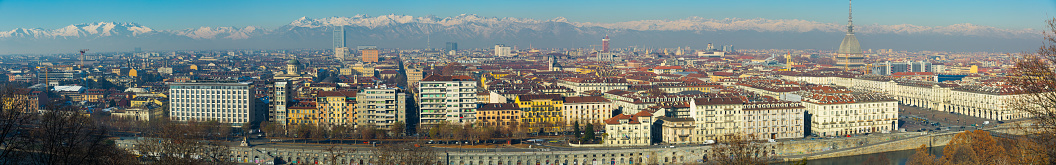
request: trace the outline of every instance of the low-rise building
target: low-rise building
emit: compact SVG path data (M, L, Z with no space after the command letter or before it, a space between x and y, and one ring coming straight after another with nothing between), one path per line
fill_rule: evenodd
M803 104L811 115L811 133L820 136L843 136L855 134L870 133L877 133L891 131L898 128L898 101L883 95L869 93L853 92L844 89L838 90L812 91L804 96Z
M612 115L613 106L611 102L603 97L599 96L575 96L571 97L565 97L562 110L566 124L571 125L578 120L581 124L592 123L599 124Z
M523 124L527 124L529 132L540 132L540 128L544 133L553 133L562 132L567 122L564 121L563 112L563 103L564 101L560 95L554 94L548 94L544 95L522 95L518 96L515 102L522 111L522 115L521 119Z
M520 108L516 104L512 103L489 103L481 105L477 112L478 119L477 124L483 126L493 127L502 129L503 128L510 128L517 127L521 121L522 112Z
M619 114L605 121L605 128L607 136L604 136L603 143L609 146L646 146L651 144L651 132L654 119L653 114L646 111L641 111L633 115L629 115Z
M697 129L693 118L685 118L663 117L658 117L656 122L660 122L661 130L660 128L661 134L660 132L661 137L660 140L662 143L673 144L688 144L693 143L691 138L693 134Z

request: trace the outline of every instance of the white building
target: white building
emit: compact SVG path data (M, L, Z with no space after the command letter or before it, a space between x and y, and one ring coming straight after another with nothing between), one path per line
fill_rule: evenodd
M605 120L605 128L607 136L603 137L604 144L610 146L646 146L651 144L651 129L654 119L653 114L646 111L640 111L639 113L632 115L625 115L621 114Z
M494 56L501 57L506 57L511 56L512 48L504 45L502 44L496 44L494 48Z
M356 97L357 125L368 124L374 124L378 129L390 130L394 123L398 122L402 122L406 123L406 96L404 92L397 88L368 88L359 90Z
M740 98L698 98L691 100L690 117L694 119L697 129L690 137L689 143L702 143L707 140L723 140L726 134L737 134L742 133L741 122L745 119L739 115L744 103Z
M1008 106L1010 101L1023 95L1006 86L1001 82L997 82L958 84L939 83L926 81L898 80L886 76L870 75L863 75L850 79L850 86L844 86L852 89L884 94L898 101L899 104L961 114L999 121L1013 120L1030 117L1030 113L1017 110ZM843 80L845 77L820 77L798 76L784 76L784 78L791 80L823 83L827 80Z
M894 130L898 128L898 101L883 95L853 92L843 90L838 93L813 91L804 96L803 104L811 115L811 133L820 136L843 136L855 134L870 133L880 133Z
M334 56L337 60L341 61L345 60L350 53L351 53L349 48L347 47L336 47L334 50Z
M565 97L563 105L562 113L568 125L573 125L574 121L579 121L582 126L582 124L591 123L600 124L611 115L613 108L612 102L600 96L574 96L570 97Z
M628 87L628 83L625 79L621 78L599 77L593 77L591 78L566 78L558 80L557 84L574 90L578 94L582 94L587 91L592 91L594 90L602 92L606 92L612 90L626 90Z
M943 111L952 112L965 115L1000 121L1028 118L1032 116L1029 112L1019 111L1012 107L1015 103L1017 97L1025 97L1026 94L1018 94L1010 88L999 86L974 85L956 87L949 91L949 104L939 107Z
M250 91L250 83L172 83L169 90L170 96L170 114L173 120L184 122L193 120L198 121L216 120L222 123L230 123L234 126L241 127L243 123L250 122L259 122L264 115L254 110L254 99Z
M286 117L287 111L287 104L290 98L290 90L289 83L284 81L274 82L274 97L271 101L273 108L269 112L268 120L281 126L285 126L287 121Z
M420 124L425 125L435 125L443 122L458 123L473 123L476 119L475 115L477 107L476 100L476 81L471 77L462 75L450 76L430 75L419 82L418 86L420 117Z
M741 126L745 135L753 135L757 139L774 139L801 138L805 136L804 129L805 125L804 114L806 110L804 106L799 102L785 101L759 101L753 102L745 103L741 113L742 117L745 119Z

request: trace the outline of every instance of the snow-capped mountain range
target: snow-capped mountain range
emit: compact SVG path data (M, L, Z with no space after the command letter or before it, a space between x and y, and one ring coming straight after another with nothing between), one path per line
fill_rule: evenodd
M648 31L738 31L743 30L765 32L808 32L812 31L829 32L842 32L847 26L843 24L825 23L795 19L785 20L729 18L723 19L710 19L697 17L675 20L647 20L611 23L571 22L562 17L546 20L507 17L501 18L464 14L459 16L441 18L429 16L421 17L402 15L385 15L373 17L365 15L358 15L351 17L335 17L315 19L303 17L277 29L263 29L252 26L242 27L206 27L178 30L157 30L134 23L126 23L104 22L70 25L59 29L21 28L0 32L0 38L35 38L39 39L60 38L67 39L118 36L136 37L144 35L168 34L198 39L248 39L255 36L287 31L293 28L326 28L336 26L364 27L371 29L382 28L407 24L422 26L425 31L458 28L466 28L476 32L493 32L505 29L522 29L545 30L549 24L566 24L579 28L602 28L616 31L625 30ZM946 26L923 26L906 24L896 25L856 25L856 32L860 34L929 34L983 36L1013 38L1036 37L1041 36L1041 31L1032 29L1005 29L964 23ZM426 27L439 29L424 29Z
M762 37L769 34L814 36L820 34L836 36L836 43L844 31L847 25L792 19L752 19L738 18L712 19L697 17L674 20L646 20L611 23L573 22L561 17L548 20L506 17L502 18L464 14L450 17L395 15L336 17L314 19L303 17L283 26L272 29L265 29L253 26L241 27L205 27L177 30L161 30L133 23L100 22L70 25L59 29L21 28L0 32L0 54L38 52L29 50L3 51L7 49L30 49L37 46L74 46L80 45L93 46L89 42L105 41L159 49L176 49L191 48L202 43L210 43L217 49L226 49L215 44L243 45L229 48L272 47L282 45L292 48L326 48L332 31L337 27L345 28L348 40L353 44L383 45L389 43L391 48L413 43L415 48L429 46L421 42L426 34L437 42L450 41L484 45L499 43L537 43L541 46L565 47L578 45L582 46L589 45L602 35L610 35L616 38L659 41L674 40L672 44L690 42L686 35L695 36L710 40L694 42L725 42L749 45L754 43L738 42L742 37ZM926 36L945 38L967 38L1014 40L1032 40L1041 38L1041 31L1032 29L1005 29L964 23L946 26L892 25L855 25L855 32L860 35L917 37ZM568 41L549 45L555 40ZM820 44L813 47L823 48L829 45ZM655 46L670 46L663 43ZM863 44L868 44L868 40L863 40Z

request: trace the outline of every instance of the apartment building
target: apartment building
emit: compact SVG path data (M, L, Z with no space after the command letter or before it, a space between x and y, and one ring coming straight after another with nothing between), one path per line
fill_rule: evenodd
M478 121L477 124L483 126L493 127L501 129L504 128L511 128L518 127L521 120L522 112L520 108L514 103L489 103L481 105L477 112Z
M599 124L612 115L613 107L612 102L600 96L573 96L571 97L565 97L562 107L563 115L567 125L571 125L578 120L581 124L592 123Z
M358 125L372 125L379 129L390 130L396 122L402 122L406 123L407 108L406 104L406 95L404 91L398 88L384 87L369 88L361 89L357 92L356 103L356 118L355 123Z
M476 101L476 82L472 77L461 75L451 76L431 75L420 81L417 88L419 97L420 120L419 124L431 126L439 124L443 122L454 123L475 123L477 106Z
M354 91L319 91L316 96L316 100L318 111L318 124L322 126L340 126L355 127L357 126L355 121L356 115L355 111L357 98L357 93Z
M646 111L641 111L633 115L627 115L621 114L605 120L605 128L607 136L604 136L603 143L608 146L646 146L651 144L651 130L654 119L653 114Z
M804 96L803 104L811 115L811 133L820 136L843 136L866 133L878 133L891 131L898 128L898 101L889 97L882 95L870 93L852 92L848 90L834 90L837 92L812 91Z
M250 91L250 83L172 83L169 90L171 99L170 108L170 113L172 120L184 122L189 121L200 121L215 120L224 123L229 123L233 126L237 127L241 127L243 123L252 122L258 122L263 119L264 114L256 111L254 104L254 99Z
M542 95L519 95L515 101L522 112L521 122L528 125L528 131L533 133L538 132L542 129L542 132L551 133L562 132L564 127L568 122L564 122L563 111L562 112L564 100L561 95L553 94L546 94Z

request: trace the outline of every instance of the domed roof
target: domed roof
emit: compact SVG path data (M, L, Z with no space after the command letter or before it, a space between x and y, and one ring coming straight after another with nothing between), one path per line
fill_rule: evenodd
M300 65L299 61L295 59L290 59L292 60L287 61L287 64L298 65Z
M860 45L858 41L853 33L848 33L843 40L837 52L839 54L862 54L862 51Z

